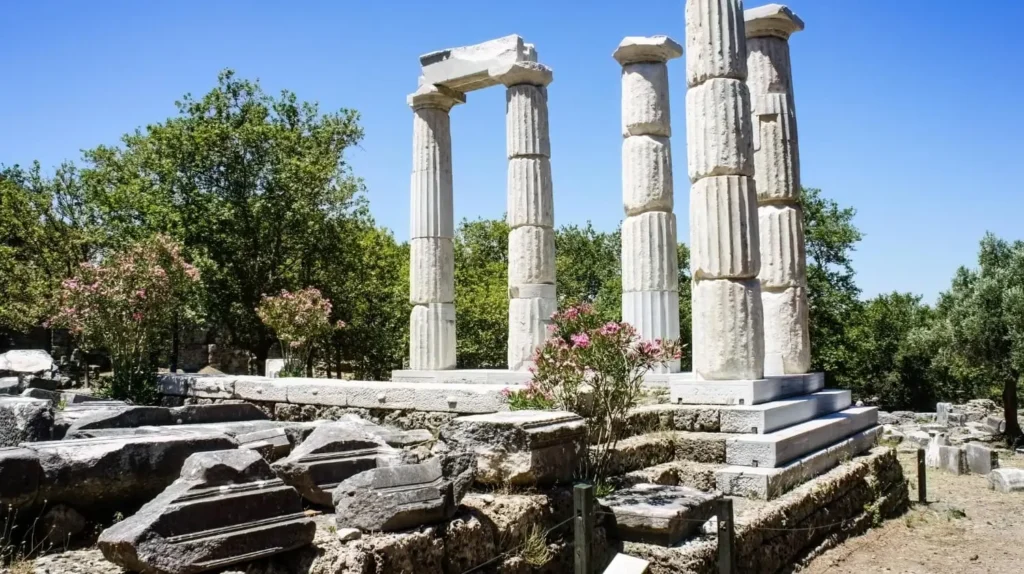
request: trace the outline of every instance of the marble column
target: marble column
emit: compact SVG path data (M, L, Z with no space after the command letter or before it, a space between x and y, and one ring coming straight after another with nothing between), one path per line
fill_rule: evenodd
M800 205L799 152L788 37L804 28L803 22L785 6L772 4L745 11L748 74L747 85L751 94L754 156L760 236L761 269L759 275L764 313L765 367L767 374L803 374L810 370L805 243L802 211Z
M641 338L649 340L676 340L680 338L676 217L673 212L674 204L670 138L671 130L667 61L682 56L683 48L665 35L652 37L626 37L612 55L622 66L622 132L624 137L622 151L623 198L625 217L621 230L622 294L622 320L635 326ZM679 361L658 367L658 371L679 372Z
M686 98L688 169L691 182L690 223L691 268L693 281L693 362L696 379L706 380L761 379L764 374L764 320L758 274L760 270L759 233L753 155L750 96L746 85L747 59L741 0L687 0L685 7L688 94Z
M508 369L523 370L532 365L534 352L545 340L551 315L556 311L554 215L548 125L547 86L553 79L551 69L535 62L518 62L489 73L507 87L506 100L507 155L509 161L507 187L508 223L510 228L508 277L509 303Z
M456 335L454 297L453 208L450 109L456 104L465 102L465 96L459 92L426 84L407 98L414 113L413 138L413 164L411 180L410 300L413 305L410 321L410 370L436 370L451 369L456 366Z

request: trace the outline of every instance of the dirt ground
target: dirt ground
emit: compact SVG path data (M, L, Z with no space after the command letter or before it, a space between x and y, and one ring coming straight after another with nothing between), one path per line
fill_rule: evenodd
M986 477L978 475L957 476L929 468L926 475L928 504L920 505L915 502L907 513L861 536L853 538L813 560L803 572L815 574L861 574L866 573L927 574L1024 573L1024 493L1002 494L988 489ZM899 454L905 475L910 481L910 499L917 501L916 454ZM1024 468L1024 456L1000 453L1000 466Z

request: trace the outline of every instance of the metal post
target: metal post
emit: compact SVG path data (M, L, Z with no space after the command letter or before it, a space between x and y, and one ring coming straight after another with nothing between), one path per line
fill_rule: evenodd
M579 484L574 487L574 524L575 538L574 542L575 574L593 574L593 568L591 558L591 546L594 528L594 490L592 485L586 484Z
M925 451L922 447L917 450L917 463L918 485L918 497L919 503L924 504L926 503L926 480Z
M733 505L733 500L730 498L722 498L717 501L718 541L718 556L719 574L734 574L733 546L734 540Z

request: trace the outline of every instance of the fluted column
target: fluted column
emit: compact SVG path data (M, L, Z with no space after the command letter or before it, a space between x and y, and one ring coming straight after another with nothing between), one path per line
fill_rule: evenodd
M507 155L509 159L507 192L509 235L509 265L508 270L509 306L508 366L512 370L526 369L532 364L534 352L545 340L551 315L557 310L555 287L555 238L546 86L553 80L550 68L534 62L518 62L489 72L507 87L506 102Z
M622 320L634 326L644 340L678 340L680 335L679 312L677 240L670 141L671 129L667 61L682 56L683 49L679 44L664 36L649 37L626 37L612 56L622 65L622 169L625 218L621 229L622 295ZM675 361L657 369L673 372L679 371L679 361Z
M708 380L758 379L764 376L764 322L759 281L760 255L749 93L746 84L747 58L741 0L687 0L685 9L688 93L686 98L688 169L691 185L690 223L693 319L693 365L696 378Z
M767 374L803 374L810 370L810 352L805 246L802 211L799 202L799 154L789 46L789 35L803 29L803 22L785 6L773 4L745 11L748 73L747 84L751 94L755 173L757 187L761 262L760 280L764 312L765 366Z
M443 88L425 85L407 98L414 113L413 138L413 164L411 180L410 300L413 305L410 321L410 368L414 370L430 370L451 369L456 366L456 339L454 299L453 202L450 122L449 111L454 105L465 102L464 94Z

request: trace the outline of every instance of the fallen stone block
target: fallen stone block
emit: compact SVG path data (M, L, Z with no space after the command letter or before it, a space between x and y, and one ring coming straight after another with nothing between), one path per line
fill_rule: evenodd
M967 464L964 450L959 447L942 445L938 447L938 468L952 473L956 475L967 474Z
M235 437L241 448L254 450L270 463L288 455L291 451L292 445L284 428L277 427L264 430L241 434Z
M166 434L25 443L22 446L35 452L39 459L42 470L37 501L46 500L48 504L63 503L73 506L79 511L96 506L112 509L128 508L151 499L176 479L186 458L197 452L237 448L237 442L223 434L165 433Z
M163 407L139 406L129 406L121 408L106 409L100 408L71 423L66 432L69 436L80 430L121 428L129 428L145 426L159 426L170 425L174 423L169 410Z
M385 467L364 471L343 481L333 492L333 500L338 528L357 528L363 531L397 531L442 521L453 515L459 504L452 482L445 478L441 459L436 457L419 464Z
M53 418L53 406L49 401L35 398L2 396L0 400L0 447L13 447L23 442L48 441L52 436Z
M42 474L42 468L38 457L34 451L28 449L16 447L12 448L0 448L0 515L4 510L21 508L31 505L35 499Z
M625 554L617 553L609 564L605 569L602 574L646 574L649 570L650 563L646 560Z
M992 416L986 416L983 422L985 428L994 435L1000 435L1005 433L1006 424L1005 419Z
M17 377L2 377L0 380L0 395L17 395L21 393L21 387Z
M1010 468L1002 468L991 471L988 475L988 479L989 489L996 490L1003 493L1018 492L1024 491L1024 469Z
M58 369L52 358L45 350L11 350L0 355L0 376L11 376L40 375L54 373Z
M913 431L906 434L907 441L911 442L923 448L926 448L930 442L931 436L925 431Z
M700 531L701 525L715 514L714 501L721 498L721 494L711 494L686 487L648 484L639 484L617 491L597 501L613 515L613 522L610 528L612 535L620 540L670 546Z
M998 459L998 454L995 450L979 444L973 443L969 443L964 446L967 470L972 473L986 475L999 466Z
M169 413L172 424L198 424L235 422L259 420L269 420L268 416L253 404L244 402L234 402L203 405L193 405L171 408Z
M376 424L355 415L344 415L337 422L350 422L360 425L368 432L381 438L390 446L397 448L403 448L434 441L434 436L430 431L423 429L403 430Z
M952 403L940 402L936 404L936 423L940 425L949 425L949 414L952 408Z
M331 492L339 483L363 471L400 463L401 452L388 446L383 439L370 433L359 424L350 422L338 422L321 425L312 432L307 439L294 448L289 456L272 464L274 471L284 482L296 488L305 499L315 504L326 506L331 505Z
M476 479L478 483L494 485L548 485L571 480L578 467L586 438L586 421L574 413L558 411L543 411L521 410L469 416L456 418L441 430L441 437L453 451L472 452L476 457Z
M925 453L925 463L928 468L940 468L940 447L945 446L949 446L949 442L948 435L944 432L931 434Z
M220 568L269 556L311 544L315 534L315 522L304 514L301 499L296 490L275 477L267 463L255 452L248 450L229 450L194 454L185 461L178 479L134 515L106 529L99 537L98 546L108 560L130 570L162 574L190 574Z
M56 441L65 437L69 428L77 421L92 415L101 410L122 410L130 406L121 401L91 401L77 404L68 404L62 409L57 410L54 415L53 434L52 438Z

